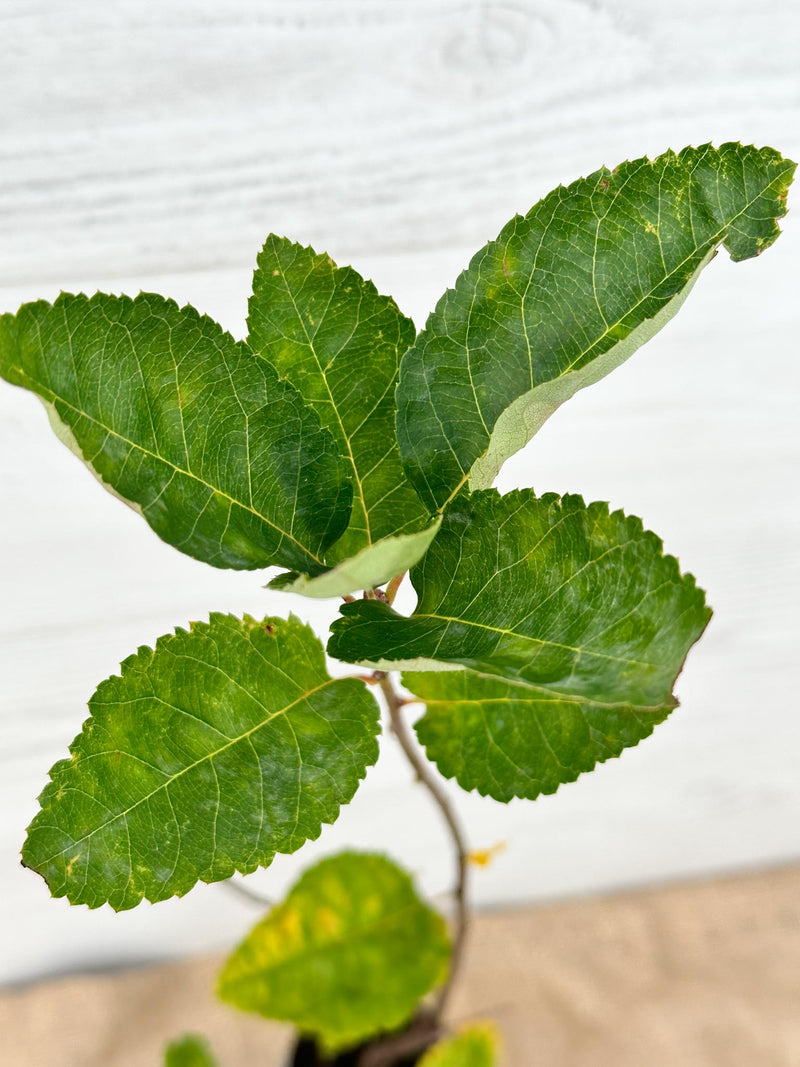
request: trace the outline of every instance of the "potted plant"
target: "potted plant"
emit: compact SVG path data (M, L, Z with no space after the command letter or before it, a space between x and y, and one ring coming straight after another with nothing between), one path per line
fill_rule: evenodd
M501 801L545 795L648 736L674 709L674 679L711 617L703 593L639 519L581 499L520 489L502 496L491 487L500 468L562 403L621 364L672 317L721 245L735 261L758 255L776 239L795 165L774 151L728 143L624 163L554 190L477 253L420 330L354 269L273 235L258 256L245 340L237 341L212 320L160 296L63 295L0 317L0 374L41 397L57 435L168 544L212 566L251 570L281 567L270 588L343 600L326 651L354 667L350 677L329 676L322 641L297 618L212 615L134 652L89 700L89 715L68 756L53 767L23 849L23 862L72 903L125 909L268 865L277 854L294 852L334 820L378 756L381 698L391 731L449 827L453 843L454 911L451 926L419 897L409 876L385 856L345 851L310 868L229 957L218 980L223 1000L298 1027L295 1064L490 1066L496 1041L486 1025L449 1035L443 1013L462 953L467 923L469 845L437 776ZM187 1037L166 1052L171 1065L213 1062L201 1040ZM393 600L407 571L418 601L410 616L396 612ZM419 705L413 740L406 705Z

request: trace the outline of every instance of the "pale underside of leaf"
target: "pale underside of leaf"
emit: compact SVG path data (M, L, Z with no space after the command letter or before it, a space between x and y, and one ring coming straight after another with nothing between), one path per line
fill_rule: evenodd
M445 977L450 948L443 919L420 900L408 875L381 855L345 852L325 860L307 870L285 899L256 926L226 962L219 979L219 996L240 1008L293 1023L302 1032L313 1034L326 1050L334 1052L385 1031L400 1027L411 1017L421 997Z
M213 882L269 864L276 852L289 853L319 835L323 823L333 822L377 757L378 711L374 698L358 679L330 679L319 639L297 619L242 619L212 614L210 621L159 639L154 650L143 648L123 663L121 675L102 682L90 703L91 717L72 746L70 758L54 765L23 851L23 862L43 875L53 894L95 907L108 902L116 911L186 893L198 881Z
M416 533L389 537L368 546L329 570L313 577L295 572L286 572L277 576L269 583L269 587L316 598L344 596L358 590L375 588L382 585L393 577L406 571L421 558L438 532L442 517L436 517L430 526Z
M334 441L313 412L267 362L258 359L211 320L152 293L134 299L97 294L91 298L62 294L52 306L43 302L23 306L16 315L0 316L0 372L6 379L35 393L44 403L56 434L110 490L140 513L161 538L187 554L215 566L251 569L276 564L322 571L325 548L347 525L352 490Z
M524 394L512 402L501 414L493 427L486 452L475 461L468 474L469 488L473 490L486 489L492 485L506 460L524 447L558 408L580 390L598 382L627 360L635 351L654 336L681 308L703 269L717 253L715 247L707 253L681 291L667 303L652 317L644 321L613 347L581 368L561 375L553 380Z
M433 534L430 517L404 473L394 432L395 416L394 394L400 358L416 337L413 323L401 314L393 300L378 293L374 285L348 267L338 268L329 256L270 235L258 259L248 317L250 346L270 361L316 411L322 423L334 437L348 466L354 489L350 523L344 534L326 552L326 563L335 570L321 577L322 587L310 583L305 574L290 589L311 596L339 595L380 583L407 568L419 558ZM317 588L332 588L335 592L319 592Z
M560 404L619 365L670 319L719 244L725 244L735 260L757 255L775 240L795 165L772 150L729 144L717 149L707 146L620 165L553 191L524 217L513 218L497 239L483 248L439 303L401 365L398 393L398 438L405 469L430 510L442 509L468 483L472 489L488 486L507 457L522 447Z

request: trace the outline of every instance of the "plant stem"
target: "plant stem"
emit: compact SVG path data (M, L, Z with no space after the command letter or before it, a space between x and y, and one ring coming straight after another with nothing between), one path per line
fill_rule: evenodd
M388 674L377 670L374 675L380 686L388 708L393 731L418 779L426 788L441 811L454 844L456 856L456 878L453 891L456 907L453 931L451 962L448 976L435 1001L435 1019L439 1019L445 1007L461 961L469 920L466 898L468 851L465 838L454 811L442 787L415 745L402 714L402 708L405 702L396 691Z
M231 878L220 883L223 888L234 893L242 898L246 899L262 908L270 909L274 907L276 902L272 899L265 896L238 881Z
M403 572L392 579L385 588L387 604L392 605L396 596L397 592L405 577L406 572Z

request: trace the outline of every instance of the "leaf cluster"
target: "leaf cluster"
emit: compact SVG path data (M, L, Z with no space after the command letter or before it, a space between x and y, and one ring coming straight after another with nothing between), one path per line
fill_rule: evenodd
M269 585L313 597L345 597L327 649L333 657L376 671L403 670L403 685L425 706L415 729L429 759L458 785L504 802L547 794L646 737L673 710L673 682L710 616L703 593L638 519L574 496L491 489L499 469L567 399L620 365L676 313L702 270L723 245L735 261L757 256L777 238L794 166L774 151L728 143L623 163L554 190L478 252L418 332L396 304L351 268L274 235L258 255L245 339L237 340L210 319L160 296L64 295L0 317L0 375L42 399L54 430L106 487L138 512L165 543L214 567L283 570ZM350 800L378 754L379 708L363 677L332 678L319 639L295 617L255 619L215 614L139 650L97 688L69 756L54 766L24 847L23 861L72 903L127 909L260 867L314 839ZM221 995L242 1007L292 1021L333 1049L403 1024L447 971L447 939L440 919L418 900L406 876L383 858L348 853L314 867L234 954L221 975ZM490 1063L485 1039L472 1036L468 1061L443 1050L426 1063ZM399 579L408 570L418 601L406 617L390 604ZM168 1062L210 1062L209 1054L189 1043Z

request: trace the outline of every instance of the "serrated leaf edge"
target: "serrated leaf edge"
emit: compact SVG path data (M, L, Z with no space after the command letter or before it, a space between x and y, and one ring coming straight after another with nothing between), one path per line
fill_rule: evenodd
M207 630L216 622L246 623L252 629L273 622L296 624L308 631L319 641L314 631L297 616L292 613L285 619L278 617L269 617L259 621L247 613L240 618L230 613L211 612L208 622L191 622L188 627L175 627L174 632L158 637L153 648L143 645L120 663L120 674L110 675L98 685L92 700L105 684L123 680L125 673L145 657L151 658L158 652L164 650L175 637ZM204 884L214 884L236 873L245 875L270 865L276 855L281 854L289 855L298 850L308 841L318 840L324 826L332 824L348 801L338 805L332 820L328 821L320 819L309 834L286 851L263 853L261 858L246 864L230 864L230 872L221 878L207 880L200 877L185 889L172 892L166 897L144 892L135 902L117 907L108 900L70 902L74 907L76 903L84 903L92 911L107 903L116 911L128 910L144 900L154 904L175 897L183 897L200 882ZM41 802L50 788L56 783L55 774L78 760L82 754L81 743L85 729L92 719L91 715L82 723L81 730L69 746L70 758L57 761L50 770L47 783L37 798L41 808L26 829L26 841L22 849L21 865L40 875L54 898L68 897L67 882L54 890L38 869L52 860L53 856L47 857L36 865L26 862L27 836L39 816L49 809ZM272 718L282 714L311 695L335 683L349 680L341 677L330 677L324 683L302 694L288 706L273 714ZM126 814L149 797L139 799L129 808L96 827L88 834L72 843L69 847L73 847ZM257 727L229 741L223 748L228 748L264 725L263 721ZM356 775L358 783L363 781L372 762L365 765L364 772ZM193 766L217 755L221 749L195 762ZM381 726L378 718L375 742L381 733ZM321 656L324 664L324 650L320 649ZM184 774L189 768L185 768L177 774Z

